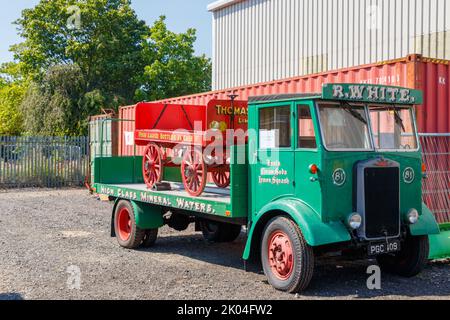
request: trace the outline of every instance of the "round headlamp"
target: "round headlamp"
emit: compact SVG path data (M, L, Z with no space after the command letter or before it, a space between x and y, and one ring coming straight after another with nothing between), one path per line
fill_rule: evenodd
M407 217L409 223L412 224L416 224L418 222L419 218L419 213L416 209L413 209L409 210Z
M354 230L356 230L360 228L362 224L362 217L360 214L356 213L352 213L349 217L347 222L349 227Z

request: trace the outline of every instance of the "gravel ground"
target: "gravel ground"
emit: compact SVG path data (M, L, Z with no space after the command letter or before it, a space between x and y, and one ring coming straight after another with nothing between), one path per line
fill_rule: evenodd
M191 230L181 233L163 227L156 247L148 250L133 251L122 249L109 234L111 205L98 201L84 190L22 190L16 191L0 192L0 299L224 299L389 299L450 299L450 265L449 261L430 264L423 274L413 279L405 279L388 275L382 276L382 291L369 291L366 286L368 262L338 263L319 263L312 285L305 295L289 295L275 291L266 281L264 275L244 272L241 256L244 245L243 235L236 243L220 245L204 243L201 235ZM77 271L77 267L81 273L80 289L71 289L69 270Z

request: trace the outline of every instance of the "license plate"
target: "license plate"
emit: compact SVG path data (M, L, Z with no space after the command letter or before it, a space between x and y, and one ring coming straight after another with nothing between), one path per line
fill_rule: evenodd
M386 242L381 242L373 243L369 244L368 251L369 256L375 256L385 254L393 253L397 252L401 250L401 245L400 241L396 240L390 240Z

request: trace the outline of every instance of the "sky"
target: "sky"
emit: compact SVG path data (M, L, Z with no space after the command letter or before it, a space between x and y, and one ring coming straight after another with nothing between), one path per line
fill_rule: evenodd
M205 8L214 0L132 0L132 5L140 19L144 20L150 25L161 15L167 15L167 23L170 30L176 32L182 32L191 27L197 29L197 35L196 50L197 54L205 54L210 58L212 53L212 32L211 28L212 14ZM21 42L20 38L17 34L16 26L12 24L15 20L19 18L23 9L30 8L37 4L39 0L0 0L2 8L0 11L0 63L11 61L13 57L9 50L9 46Z

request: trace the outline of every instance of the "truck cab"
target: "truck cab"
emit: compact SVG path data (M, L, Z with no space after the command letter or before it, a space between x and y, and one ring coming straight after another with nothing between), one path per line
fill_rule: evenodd
M406 276L413 276L419 273L429 255L428 235L439 233L439 228L432 214L422 203L422 181L424 174L420 147L415 120L415 106L422 103L422 92L402 88L356 84L326 84L322 93L255 97L249 100L249 128L255 130L255 139L250 140L249 153L251 192L250 243L261 243L260 252L264 270L272 285L284 291L297 291L305 286L309 274L314 254L308 251L323 252L341 249L358 252L367 257L377 257L380 264L385 269ZM304 274L296 278L295 273ZM303 266L295 262L303 261Z

